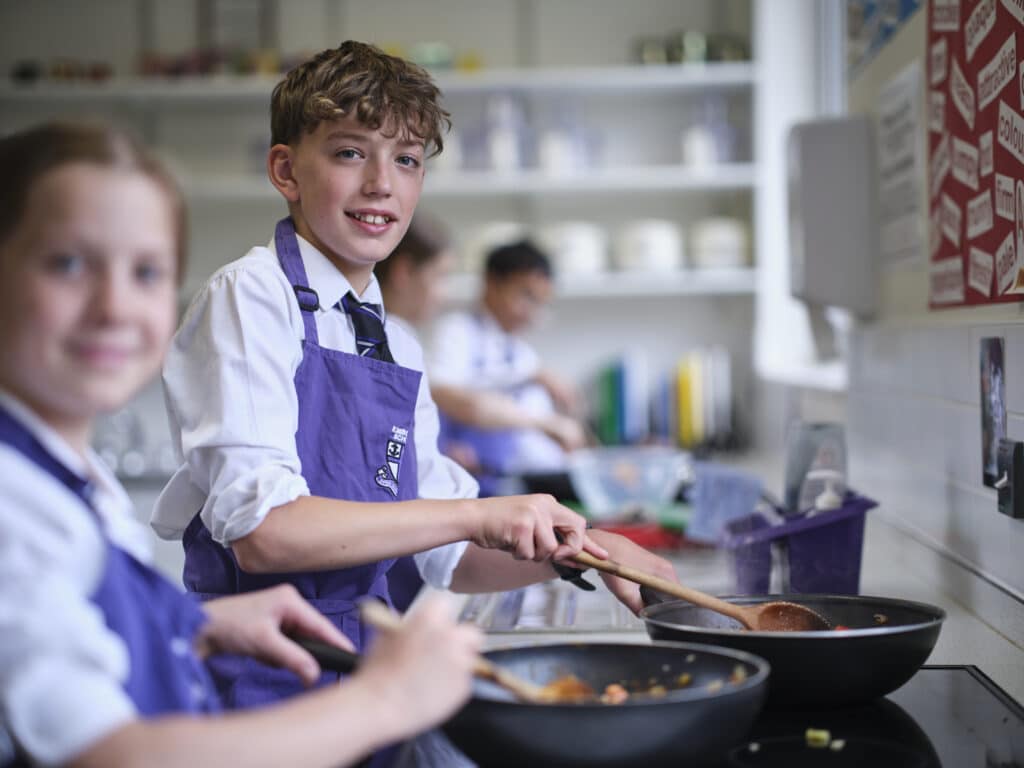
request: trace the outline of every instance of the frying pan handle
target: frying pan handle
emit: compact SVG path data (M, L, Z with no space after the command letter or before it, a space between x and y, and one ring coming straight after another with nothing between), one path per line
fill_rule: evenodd
M640 588L640 596L644 606L656 605L661 603L673 601L677 599L672 596L643 584Z
M344 673L350 673L354 671L361 661L361 657L357 654L322 642L306 638L294 637L292 639L311 654L323 670Z

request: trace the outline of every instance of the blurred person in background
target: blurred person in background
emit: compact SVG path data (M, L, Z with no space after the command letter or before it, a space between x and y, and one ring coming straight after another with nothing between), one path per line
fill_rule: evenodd
M582 422L574 416L581 403L576 388L543 366L539 356L523 334L534 325L554 294L553 271L549 257L530 241L524 240L495 247L487 255L480 297L474 309L447 313L434 325L427 362L433 396L443 417L443 434L448 442L472 448L474 461L469 466L481 484L481 493L496 492L500 476L517 474L556 472L565 468L566 453L586 444L586 435Z

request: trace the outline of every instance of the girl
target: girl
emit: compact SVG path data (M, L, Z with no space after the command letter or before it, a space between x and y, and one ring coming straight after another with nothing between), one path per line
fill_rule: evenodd
M344 637L289 586L208 602L200 609L148 566L144 535L134 521L125 492L88 447L94 417L122 406L157 371L173 329L176 287L183 273L184 211L176 186L147 153L124 135L103 127L50 124L0 139L0 164L6 176L0 197L0 638L0 764L32 762L78 766L167 765L325 766L348 762L441 721L468 696L471 664L481 640L475 628L452 626L436 602L409 618L406 631L381 638L351 682L319 689L284 705L219 717L203 717L221 708L202 658L220 652L248 654L293 671L309 686L320 676L316 662L285 635L286 631L345 646Z

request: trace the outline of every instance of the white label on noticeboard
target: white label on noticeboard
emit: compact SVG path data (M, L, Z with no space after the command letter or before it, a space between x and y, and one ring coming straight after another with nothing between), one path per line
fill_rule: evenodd
M1016 34L1014 30L995 56L978 73L977 81L978 109L982 110L997 97L1006 85L1013 81L1017 70L1016 45Z
M929 93L929 104L928 111L929 131L936 133L942 133L944 128L945 120L945 106L946 100L945 93L940 90L931 90Z
M930 83L933 87L943 82L946 78L948 66L948 43L946 37L940 37L932 46L930 52Z
M953 153L952 162L952 171L953 177L976 192L979 188L978 181L978 151L975 146L954 136L952 144Z
M955 58L953 58L951 66L950 94L955 106L969 127L973 130L975 118L975 99L973 90L963 74Z
M1015 221L1015 186L1013 177L997 173L995 175L995 186L994 190L995 198L995 209L996 215L1012 222Z
M992 173L994 168L993 163L993 138L992 131L987 131L979 135L979 150L980 176L984 177Z
M972 247L969 254L968 275L968 283L970 287L987 297L991 296L992 279L994 268L993 255Z
M1018 258L1024 261L1024 182L1017 180L1016 185L1016 198L1015 202L1016 214L1015 230L1016 236L1016 245ZM1024 263L1020 266L1024 267Z
M1024 0L1001 0L1002 4L1007 10L1012 15L1015 17L1018 23L1024 23Z
M942 212L942 229L943 233L955 247L960 247L960 233L962 222L962 211L955 201L951 199L948 195L944 194L941 196Z
M961 256L949 258L930 263L930 296L933 304L963 303L965 291Z
M1019 66L1018 75L1018 79L1020 102L1020 109L1024 112L1024 61L1022 61Z
M930 197L933 198L937 195L946 176L950 169L949 140L949 135L945 134L936 146L929 163L930 167Z
M936 30L955 31L959 29L960 19L960 4L959 0L933 0L932 15L932 28Z
M964 31L967 60L971 60L977 48L994 26L996 11L995 0L981 0L967 20Z
M1006 293L1014 280L1016 259L1014 245L1014 235L1011 231L998 247L995 254L996 273L998 290L1000 294Z
M967 239L972 239L990 230L993 225L993 214L990 190L986 190L979 195L967 202Z
M935 207L932 211L929 218L929 242L930 256L933 260L941 244L941 208Z
M999 144L1009 151L1019 162L1024 163L1024 118L1004 101L1000 100L998 120L998 138Z

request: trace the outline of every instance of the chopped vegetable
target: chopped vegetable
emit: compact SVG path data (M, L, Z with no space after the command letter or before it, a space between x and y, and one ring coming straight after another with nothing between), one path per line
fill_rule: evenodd
M837 752L842 750L845 746L845 740L841 739L835 739L830 742L829 746L830 750Z
M884 624L888 622L888 618L885 614L877 613L873 617L875 622L878 624Z
M828 730L808 728L805 733L805 738L807 746L813 748L825 748L829 746L831 739L831 735Z
M682 673L676 678L677 686L682 687L689 685L692 681L692 675L689 673Z
M629 693L623 686L617 683L613 683L608 685L600 698L601 702L607 704L621 704L629 698Z
M717 679L710 682L706 687L709 692L716 692L722 689L724 685L724 683L721 679Z
M836 624L833 629L836 631L840 631L849 630L850 628L849 626L840 624Z
M744 682L747 678L747 669L742 665L736 664L728 681L734 684L738 684Z

